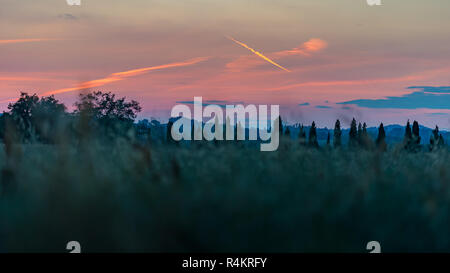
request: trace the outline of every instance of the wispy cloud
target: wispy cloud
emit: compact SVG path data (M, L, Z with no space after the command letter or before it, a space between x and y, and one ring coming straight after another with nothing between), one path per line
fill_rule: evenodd
M88 81L83 82L77 86L72 87L53 90L49 91L39 94L41 96L46 96L64 93L83 90L103 86L112 83L124 80L130 77L141 75L151 71L179 67L183 67L193 65L207 60L210 57L201 57L188 60L181 62L171 63L162 65L143 68L130 70L121 72L113 73L108 76L104 78ZM0 103L11 102L16 100L17 98L0 101ZM40 80L38 79L18 78L7 78L13 80L19 80L23 79L34 80Z
M308 106L311 104L307 102L303 103L298 104L298 106Z
M445 116L450 115L450 113L434 112L436 113L429 113L426 115L433 116Z
M304 43L298 47L288 50L281 51L273 53L275 56L280 57L290 56L295 55L300 55L309 56L312 54L311 53L320 51L326 48L328 43L323 40L315 38L313 38Z
M40 38L37 38L33 39L18 39L4 40L0 40L0 45L4 44L8 44L23 43L35 42L52 41L57 40L59 39L54 39Z
M15 82L28 81L56 81L56 79L41 78L37 77L0 77L0 81L11 81Z
M316 107L315 105L315 108L320 109L330 109L333 107L321 105L317 105Z
M202 57L200 58L191 59L186 61L173 63L162 65L149 67L130 70L121 72L113 73L108 76L104 78L83 82L79 86L73 87L54 90L43 93L42 96L46 96L51 95L63 93L75 91L88 89L105 85L111 83L124 80L130 77L141 75L151 71L177 67L181 67L193 65L207 60L209 57Z
M408 109L417 109L421 108L436 109L450 109L450 87L448 86L437 87L429 86L412 86L407 89L420 89L420 91L413 92L402 96L390 96L383 99L361 99L342 102L337 104L351 104L368 108L385 108Z

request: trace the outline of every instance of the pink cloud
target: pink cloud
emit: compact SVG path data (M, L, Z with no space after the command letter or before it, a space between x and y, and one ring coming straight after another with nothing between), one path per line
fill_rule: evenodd
M0 40L0 45L3 44L10 44L21 43L36 42L49 41L58 40L56 39L38 38L34 38L36 39L16 39L4 40Z

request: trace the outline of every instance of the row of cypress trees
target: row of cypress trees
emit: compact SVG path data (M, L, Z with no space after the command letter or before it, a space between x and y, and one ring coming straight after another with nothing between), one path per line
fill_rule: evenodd
M351 124L349 134L349 141L348 146L351 148L360 148L371 149L376 148L383 151L387 150L386 138L386 134L383 123L380 124L378 128L378 134L374 143L367 131L367 126L366 122L357 124L357 120L353 117ZM405 128L405 136L402 144L404 149L412 152L416 152L422 149L419 124L417 121L413 121L412 129L409 119ZM310 128L308 140L306 136L306 131L303 125L299 125L299 132L298 136L300 144L315 147L319 147L317 136L317 130L315 122L313 121ZM342 146L342 133L340 120L338 119L335 124L333 132L333 144L331 144L331 137L330 132L328 132L327 141L327 146L331 146L337 148ZM430 138L429 151L440 149L445 146L445 142L443 136L439 133L439 129L437 125ZM290 136L290 130L287 126L284 135ZM282 128L281 117L280 119L281 128Z
M368 132L366 123L357 123L356 119L353 118L350 126L349 135L349 140L348 144L349 148L377 149L383 151L387 150L386 135L383 123L379 124L377 138L373 141ZM402 144L404 149L411 152L416 152L422 150L420 131L419 123L414 120L412 127L408 119L405 129L404 139ZM303 124L299 126L298 140L301 145L319 148L316 125L314 120L310 126L308 138ZM331 147L338 148L342 146L342 132L340 120L336 120L333 132L333 143L331 143L331 135L328 131L326 146ZM445 142L443 136L439 132L438 126L435 127L430 138L429 150L431 151L439 149L445 146ZM291 137L290 126L284 126L281 117L278 118L280 136ZM174 142L170 135L170 133L173 123L171 119L166 128L167 132L166 134L167 142ZM240 128L243 131L241 123L234 128L235 139L237 139L237 134ZM194 127L192 123L192 135L194 132Z

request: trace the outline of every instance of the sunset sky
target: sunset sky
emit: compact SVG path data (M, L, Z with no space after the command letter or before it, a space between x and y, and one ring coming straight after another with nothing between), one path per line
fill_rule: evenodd
M382 6L369 6L365 0L82 0L82 6L68 6L65 0L0 0L0 111L6 110L8 103L17 98L21 91L41 95L54 95L68 105L72 105L81 89L110 91L139 101L144 108L139 118L155 118L166 122L172 108L177 102L192 101L195 95L216 103L280 104L282 114L288 123L309 123L315 120L319 127L332 127L336 118L340 118L347 128L352 116L373 126L382 121L386 124L401 123L416 119L424 125L450 129L450 9L450 0L382 0Z

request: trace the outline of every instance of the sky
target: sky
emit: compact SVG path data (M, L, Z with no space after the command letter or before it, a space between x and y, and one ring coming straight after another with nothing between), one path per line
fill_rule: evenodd
M164 122L169 117L171 109L178 102L191 102L195 96L202 96L203 100L223 104L279 104L283 119L289 123L310 123L314 120L318 126L332 128L338 117L346 128L353 117L372 126L380 124L405 124L408 119L417 120L426 126L450 129L450 10L450 0L382 0L382 6L369 6L365 0L98 0L81 0L81 6L69 6L65 0L0 0L0 111L6 111L9 103L15 100L21 92L35 93L42 96L54 95L68 106L73 105L79 93L84 90L112 92L140 102L143 108L138 118L155 118Z

